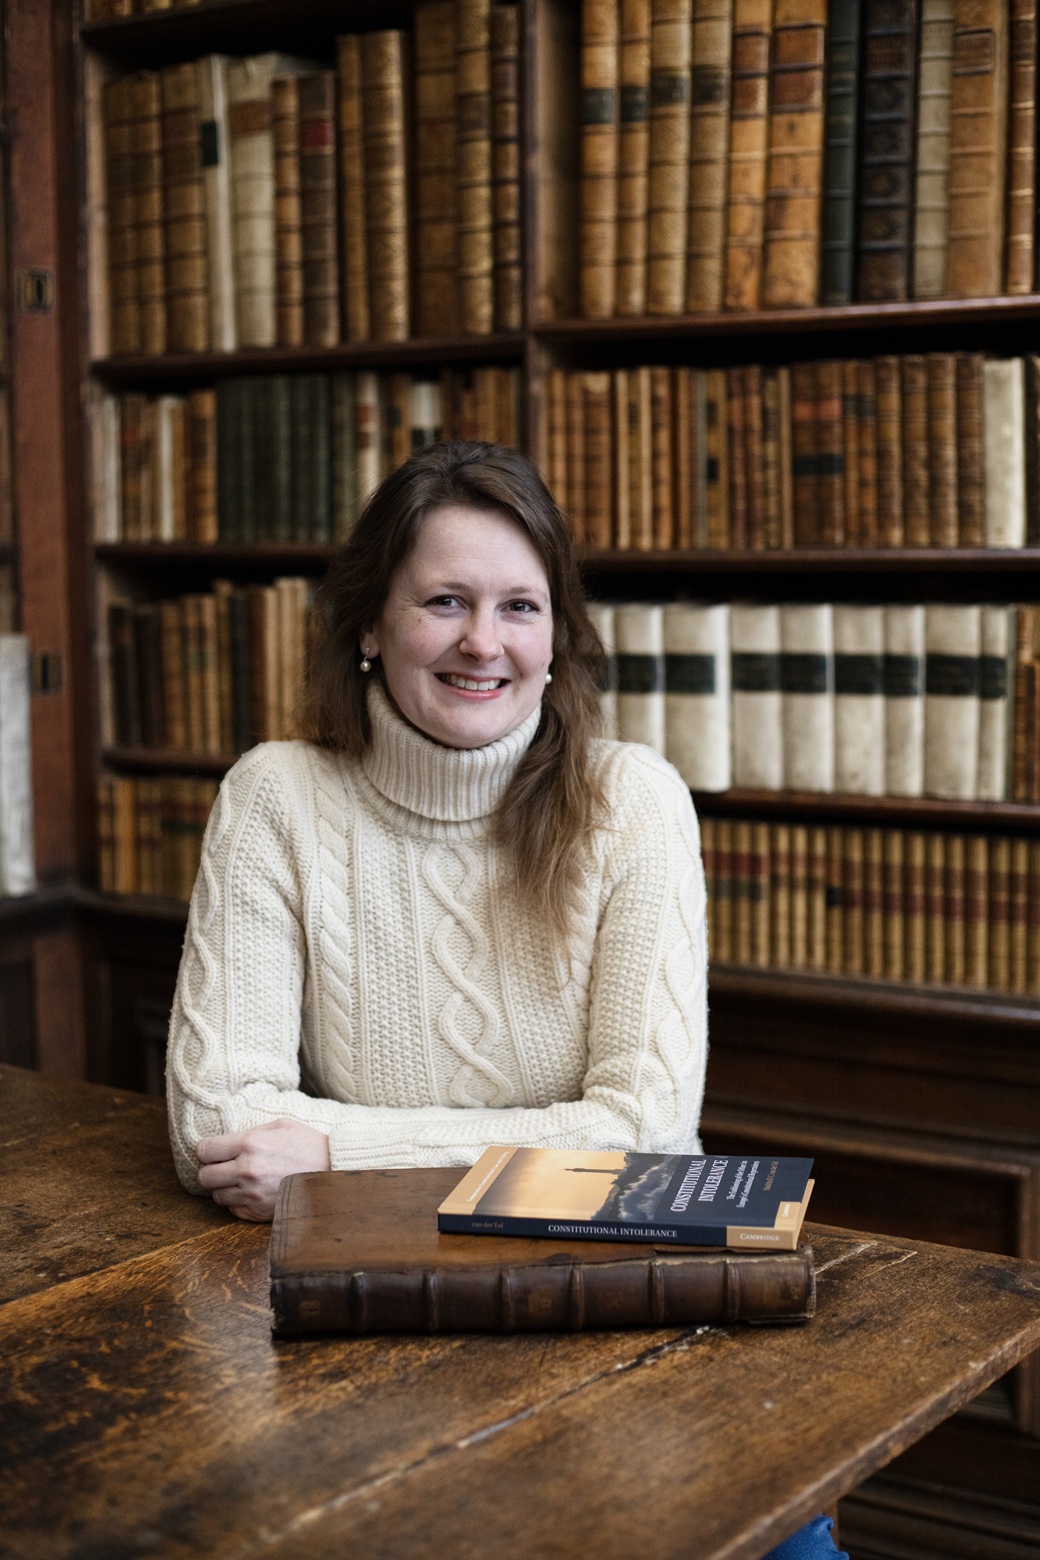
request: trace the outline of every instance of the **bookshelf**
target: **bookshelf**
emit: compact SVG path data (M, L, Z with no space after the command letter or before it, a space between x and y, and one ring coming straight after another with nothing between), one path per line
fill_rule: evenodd
M93 541L89 497L96 477L77 401L101 394L176 395L241 377L413 373L503 367L522 373L521 424L527 449L545 465L550 437L548 387L552 371L600 372L650 363L698 369L912 353L1040 351L1040 293L595 319L581 318L581 0L521 0L520 123L524 315L522 329L224 351L109 354L98 316L105 275L93 226L66 219L53 236L53 259L71 305L52 323L52 360L18 424L28 438L55 396L63 433L61 469L39 472L32 481L66 498L60 525L56 505L25 577L35 640L62 645L69 666L68 699L39 737L54 840L42 854L75 886L49 912L66 916L93 1039L67 1052L94 1076L134 1087L154 1086L161 1076L164 1013L173 985L186 911L179 899L99 892L95 796L99 777L217 782L235 755L121 745L103 736L104 683L90 674L89 644L104 637L104 603L116 592L143 603L208 590L215 577L246 586L289 575L319 578L330 550L319 542ZM1040 1070L1034 1038L1040 999L998 991L726 964L711 971L712 1051L706 1119L707 1144L776 1141L819 1158L822 1179L851 1190L825 1204L827 1216L993 1249L1040 1255ZM44 16L54 49L35 69L56 96L46 131L57 146L55 195L76 183L75 209L88 218L96 197L98 83L124 72L154 69L221 51L240 56L277 48L333 65L337 36L413 24L410 0L219 0L82 24L67 36L60 8L37 0L12 0L12 23L28 70L31 31ZM1040 601L1040 547L780 547L768 551L587 547L583 567L594 595L668 600L684 592L761 601ZM1028 1531L1040 1540L1040 1376L1026 1366L965 1417L845 1504L842 1538L858 1560L898 1553L917 1560L960 1554L958 1528L971 1525L1004 1554ZM705 818L1040 837L1040 808L1023 802L986 803L742 790L694 795ZM52 555L62 568L59 606L49 597L44 582ZM906 1190L925 1165L931 1179L919 1207ZM21 559L0 540L0 568ZM43 463L47 448L38 431L30 451ZM948 1211L964 1198L961 1224Z

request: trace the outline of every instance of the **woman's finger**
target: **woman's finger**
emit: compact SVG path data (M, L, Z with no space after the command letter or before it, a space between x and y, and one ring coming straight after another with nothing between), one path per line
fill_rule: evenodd
M202 1138L196 1146L196 1156L202 1164L234 1160L241 1151L244 1134L239 1133Z
M218 1163L201 1165L198 1174L199 1186L208 1191L239 1186L239 1169L236 1159Z

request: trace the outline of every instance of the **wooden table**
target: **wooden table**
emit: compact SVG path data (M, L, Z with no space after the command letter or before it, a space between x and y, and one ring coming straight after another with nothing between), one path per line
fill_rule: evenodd
M592 1555L610 1560L752 1560L883 1465L1040 1344L1040 1266L989 1255L812 1227L819 1272L819 1315L805 1328L717 1326L655 1332L272 1341L269 1328L266 1227L242 1225L175 1184L159 1101L0 1067L0 1174L4 1190L0 1244L0 1554L29 1560L152 1557L288 1560L347 1555L366 1560L452 1560L503 1555L530 1560Z

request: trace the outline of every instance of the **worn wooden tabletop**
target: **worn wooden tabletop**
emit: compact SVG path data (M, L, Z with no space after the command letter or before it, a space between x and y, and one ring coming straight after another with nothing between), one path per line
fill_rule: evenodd
M175 1187L159 1105L134 1097L0 1068L0 1165L5 1191L0 1252L0 1555L122 1560L134 1557L306 1560L341 1554L398 1560L459 1560L505 1552L533 1560L596 1554L602 1560L751 1560L869 1475L1040 1344L1040 1264L815 1227L820 1309L812 1324L791 1328L720 1326L658 1332L272 1341L268 1319L266 1228L239 1224Z

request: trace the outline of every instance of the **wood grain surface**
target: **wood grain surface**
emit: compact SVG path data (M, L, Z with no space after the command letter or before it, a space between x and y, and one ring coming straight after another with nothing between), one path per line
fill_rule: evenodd
M351 1553L367 1557L576 1556L751 1560L939 1422L1040 1342L1040 1264L812 1227L820 1272L817 1320L798 1329L710 1326L685 1331L470 1337L271 1340L267 1297L267 1229L232 1224L11 1302L0 1311L0 1461L5 1469L0 1505L4 1553L14 1557L268 1557L285 1560Z

